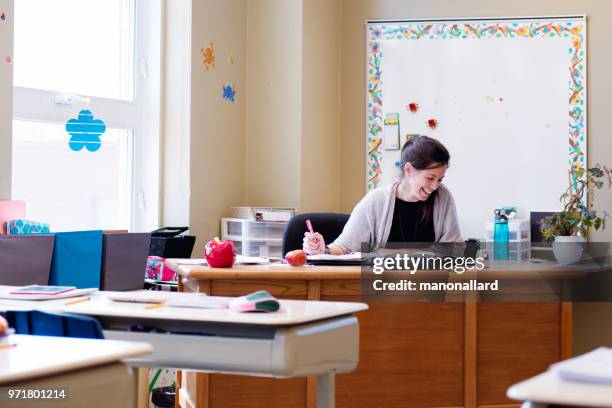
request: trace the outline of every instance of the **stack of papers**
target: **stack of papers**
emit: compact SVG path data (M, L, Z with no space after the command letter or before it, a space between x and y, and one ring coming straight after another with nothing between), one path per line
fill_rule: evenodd
M120 292L105 293L105 297L112 301L118 302L141 303L154 303L159 304L178 297L182 295L177 292L163 291L148 291L140 290L142 291Z
M208 309L227 309L232 298L224 297L200 295L198 295L191 297L180 297L176 298L166 301L166 306L171 307L205 308Z
M115 302L143 303L162 304L168 307L184 307L214 309L223 309L227 308L231 298L212 296L208 296L203 293L185 293L161 291L137 291L133 292L118 292L104 294L108 299Z
M564 380L571 381L584 382L598 384L612 384L612 348L601 347L586 354L557 363L553 364L550 368L551 371L558 373L559 377Z
M350 254L340 255L322 254L316 255L308 255L308 260L329 260L342 261L361 260L361 252L355 252Z
M312 264L333 265L360 265L362 260L362 256L361 252L349 253L351 254L339 255L322 254L318 255L307 255L308 262Z

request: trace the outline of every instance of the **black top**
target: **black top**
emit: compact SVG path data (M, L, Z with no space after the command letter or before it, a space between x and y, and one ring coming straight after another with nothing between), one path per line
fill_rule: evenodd
M411 202L404 201L396 198L395 205L390 233L387 242L423 242L430 243L435 242L435 235L433 223L433 217L431 217L425 222L421 221L423 209L425 203L421 201Z

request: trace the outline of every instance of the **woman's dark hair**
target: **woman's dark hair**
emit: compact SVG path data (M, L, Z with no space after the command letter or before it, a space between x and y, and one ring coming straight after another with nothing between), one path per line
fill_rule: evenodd
M403 178L405 165L409 163L417 170L422 170L435 168L443 166L448 166L450 159L450 155L448 151L442 143L436 139L423 135L419 136L415 136L406 141L402 147L400 155L400 167ZM422 223L430 220L433 215L433 209L438 190L435 190L424 203L421 219Z

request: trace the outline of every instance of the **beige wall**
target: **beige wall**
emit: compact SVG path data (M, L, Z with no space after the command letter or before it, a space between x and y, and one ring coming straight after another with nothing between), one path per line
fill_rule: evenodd
M339 125L340 91L339 87L341 0L249 0L247 16L247 88L246 131L246 205L293 206L303 211L335 211L339 209L340 199Z
M246 68L246 0L199 0L192 2L190 129L189 183L190 195L189 217L191 230L199 237L193 254L200 256L204 242L219 234L219 223L222 216L226 215L229 207L242 204L244 199L245 149ZM202 63L200 49L207 46L213 41L216 55L215 68L206 71ZM237 90L235 102L231 103L222 98L222 86L227 83L233 84ZM235 63L228 61L231 52Z
M199 239L194 254L199 254L203 242L219 234L219 219L227 213L229 207L238 205L298 207L302 210L338 210L340 201L339 176L340 45L341 0L270 0L196 1L183 0L176 2L166 2L165 96L164 119L163 224L188 224ZM199 49L212 41L217 57L216 67L207 72L203 68ZM231 81L237 88L237 101L233 105L221 99L221 85ZM191 14L191 37L188 26L180 23ZM230 65L226 59L231 51L236 63Z
M365 19L398 19L472 17L571 15L586 14L588 19L588 161L590 165L597 163L612 165L612 124L608 119L611 104L609 96L612 92L612 78L609 74L612 58L609 23L612 19L612 2L596 0L586 0L579 2L564 0L527 0L501 1L464 0L455 2L444 0L344 0L342 15L342 61L341 76L342 80L341 141L341 207L348 212L365 193L365 62ZM575 304L575 352L585 351L601 344L612 345L612 304ZM612 190L598 192L594 207L610 211ZM591 239L612 242L612 227L605 231L592 234Z
M12 135L12 100L13 64L5 64L4 57L13 55L13 0L0 0L0 14L4 12L7 16L5 21L0 21L0 199L11 199L11 179Z
M342 4L341 0L305 0L303 4L302 89L301 192L300 208L301 212L316 211L338 211L340 207L340 102L340 33Z
M301 147L300 142L302 135L301 95L302 87L302 0L247 0L247 41L246 176L246 204L252 206L289 206L296 207L300 206L301 164Z

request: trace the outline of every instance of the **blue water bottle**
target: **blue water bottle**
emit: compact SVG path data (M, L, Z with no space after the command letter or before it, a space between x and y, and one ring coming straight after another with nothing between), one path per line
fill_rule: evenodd
M509 238L508 217L503 209L495 209L494 240L494 260L509 260Z

